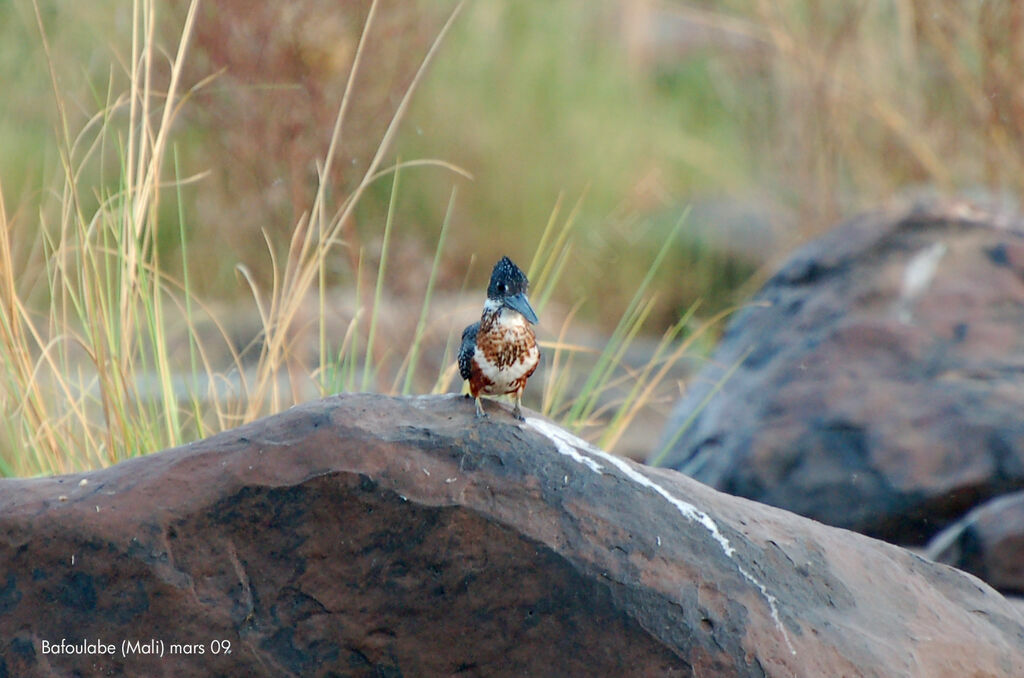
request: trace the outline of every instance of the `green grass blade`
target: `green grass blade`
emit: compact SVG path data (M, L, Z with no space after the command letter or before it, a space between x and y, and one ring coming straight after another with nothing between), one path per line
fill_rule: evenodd
M371 379L375 372L373 362L374 345L376 338L376 331L385 274L391 234L396 211L396 206L399 184L400 171L396 169L393 178L392 187L385 224L373 302L371 310L361 389L364 392L368 390Z
M689 214L689 207L682 214L656 255L655 259L644 278L638 287L604 350L598 360L597 364L588 377L580 394L564 420L573 424L583 420L585 411L593 410L594 394L600 384L605 381L614 365L613 357L623 351L623 343L628 334L635 334L637 328L631 326L631 319L635 318L637 309L641 304L645 294L662 262L676 239Z
M432 295L437 273L440 267L440 262L454 207L457 194L457 187L453 187L439 236L419 318L410 349L409 358L401 393L406 396L411 392L413 380L417 366L420 348L427 321Z
M674 434L648 462L652 466L658 466L662 465L678 441L689 428L699 414L745 361L748 356L752 351L754 347L749 347L726 372L722 377L709 391L697 406L687 417Z

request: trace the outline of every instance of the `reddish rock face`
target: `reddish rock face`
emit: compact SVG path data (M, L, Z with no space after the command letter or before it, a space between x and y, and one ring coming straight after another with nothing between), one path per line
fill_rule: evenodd
M194 444L80 475L0 482L0 675L500 676L505 675L613 676L1024 676L1024 617L995 591L969 576L886 544L709 489L676 472L644 468L598 451L534 415L520 426L505 409L477 422L472 401L450 395L405 399L355 394L315 402ZM92 653L52 652L60 641L91 644ZM98 644L115 646L113 654L99 654Z
M824 522L901 543L919 545L982 500L1024 485L1024 385L1024 220L975 212L957 204L871 214L852 220L795 254L732 322L708 368L697 375L665 432L669 454L662 462L718 489L787 509ZM678 432L732 366L740 365L683 433Z
M1024 492L1017 492L994 499L973 510L965 517L939 534L929 545L927 553L932 559L952 565L976 575L998 589L1020 595L1024 593Z

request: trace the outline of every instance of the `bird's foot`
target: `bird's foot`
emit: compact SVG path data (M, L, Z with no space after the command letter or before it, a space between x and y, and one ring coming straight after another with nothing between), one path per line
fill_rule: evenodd
M476 418L481 419L489 418L488 416L484 411L479 397L475 399L476 407Z
M525 419L522 413L521 408L522 391L520 390L515 392L513 400L514 400L514 404L513 413L514 418L521 422L525 422Z

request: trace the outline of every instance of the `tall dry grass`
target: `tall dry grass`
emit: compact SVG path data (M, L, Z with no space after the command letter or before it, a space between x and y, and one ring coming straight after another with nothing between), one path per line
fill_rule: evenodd
M771 162L766 168L777 177L776 183L795 207L803 233L815 235L850 213L900 193L919 190L1020 199L1024 188L1024 5L1004 0L972 3L907 0L838 3L759 0L743 4L744 29L766 47L757 60L766 70L756 75L762 82L750 104L760 106L763 112L750 118L769 132L756 147Z
M337 200L329 190L357 79L364 76L365 43L377 18L378 2L372 1L337 110L330 141L318 165L319 190L292 230L286 251L279 254L267 234L268 274L258 277L240 263L237 272L247 285L259 328L253 344L241 347L217 308L195 289L194 278L212 253L198 250L183 191L202 190L206 176L184 173L175 138L176 123L199 91L216 83L215 75L185 87L182 79L195 27L198 0L188 4L173 51L161 50L157 32L160 5L154 0L134 0L131 16L131 47L124 61L126 91L116 91L113 76L96 112L77 128L57 76L44 22L36 6L40 39L51 68L60 169L39 212L7 211L0 182L0 386L0 475L60 473L113 464L124 458L181 444L280 410L305 399L339 391L372 390L406 394L421 389L443 392L457 385L452 349L457 327L449 327L446 352L433 376L421 366L427 336L436 320L434 293L457 197L451 190L422 299L417 300L415 330L399 343L379 336L395 237L395 205L405 178L428 169L466 177L466 171L441 160L392 161L389 152L413 95L460 10L458 5L429 46L353 191ZM610 342L599 351L566 342L574 313L567 313L558 337L542 343L549 355L537 404L545 413L613 448L638 412L665 394L674 367L708 325L695 324L691 312L666 332L649 362L638 370L622 358L652 309L651 277L675 241L675 231L662 247ZM547 308L575 252L578 205L563 219L560 204L552 212L529 269L537 310ZM390 201L373 267L363 246L347 239L345 229L364 194L376 185L389 189ZM356 303L340 335L330 321L336 296L329 279L338 261L355 260ZM580 388L571 384L577 365L593 361L593 373ZM112 188L93 182L95 166L118 177ZM168 213L177 227L168 234Z
M35 5L41 40L51 69L61 170L49 195L56 208L10 215L0 197L0 357L5 372L0 397L3 419L0 470L4 475L26 475L108 465L126 457L179 444L286 407L307 394L309 384L322 391L353 386L352 372L331 385L326 378L333 349L345 364L346 346L329 346L322 327L328 259L344 244L340 230L368 186L382 178L424 161L387 166L386 153L415 87L458 11L454 12L426 55L355 190L335 205L322 190L295 228L283 259L268 248L272 283L268 290L252 282L249 288L262 325L255 359L244 359L230 335L192 289L191 248L185 233L186 216L181 210L181 189L202 177L181 177L171 141L175 123L189 97L209 83L203 81L182 92L181 77L195 24L198 0L189 3L175 51L165 55L157 41L158 5L154 0L136 0L132 7L131 47L127 63L128 91L107 93L103 107L76 131L53 64L43 18ZM299 307L313 294L320 298L320 364L289 370L297 356L296 341L307 333ZM164 270L160 250L168 238L158 231L168 203L178 208L180 271ZM321 185L327 185L350 99L350 87L342 97L331 141L321 164ZM113 191L87 183L87 166L116 158L119 181ZM365 314L372 329L379 304L379 293L368 313L356 313L349 336L356 336ZM361 42L349 76L350 85L360 74ZM219 330L203 339L198 327L204 322ZM372 348L365 349L365 367L372 368ZM374 21L375 1L367 19L367 31ZM253 281L244 266L239 274ZM214 356L230 356L226 365ZM187 351L172 348L184 342Z
M180 102L179 78L196 5L192 3L175 53L168 58L169 78L165 89L157 94L154 83L154 9L151 3L138 2L132 7L131 90L121 95L108 94L106 105L75 131L55 71L50 70L56 110L60 173L50 193L57 209L11 218L0 198L0 268L3 276L0 323L0 361L4 366L4 387L0 395L4 421L0 468L5 474L26 474L108 464L137 452L180 443L183 425L169 360L165 305L188 294L158 266L158 242L153 231L160 204L169 134ZM119 187L111 192L85 185L81 173L90 162L103 162L111 151L119 163ZM142 372L151 376L159 398L140 398L135 377ZM48 64L53 62L39 7L34 5ZM16 262L13 252L25 252L25 241L33 243L26 256ZM116 124L115 117L127 115L127 125ZM47 222L48 214L56 214L56 223Z

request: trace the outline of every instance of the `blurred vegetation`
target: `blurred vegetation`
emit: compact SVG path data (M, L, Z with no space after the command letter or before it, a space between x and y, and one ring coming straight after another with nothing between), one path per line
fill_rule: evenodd
M662 377L709 327L698 322L740 302L779 257L849 214L913 189L988 194L1015 204L1024 186L1024 8L1016 2L761 0L477 0L465 3L404 110L421 62L458 3L297 0L287 3L96 0L88 3L14 0L0 8L0 224L2 231L0 356L7 374L0 397L7 428L0 435L0 474L102 464L234 425L317 393L364 387L397 393L451 388L451 340L475 311L431 299L482 286L492 262L504 253L533 265L537 295L551 304L542 332L563 367L575 360L583 375L551 369L534 406L611 446L627 425L672 400L644 389L641 380ZM655 337L636 367L625 358L635 337ZM580 320L598 336L596 352L577 345ZM610 406L606 387L628 394ZM410 338L410 345L392 346L382 336ZM17 457L19 445L33 448L36 457ZM408 160L399 177L387 169ZM74 448L88 453L61 461Z
M582 199L578 248L563 293L568 300L590 299L589 309L604 324L612 323L692 195L735 192L750 182L741 163L739 127L725 113L725 104L711 81L707 57L701 54L677 66L641 77L630 64L616 30L618 8L614 3L531 2L471 4L417 100L399 145L404 154L446 157L474 174L475 180L464 188L454 251L464 260L472 252L486 253L485 262L499 251L516 251L536 240L560 194ZM662 295L658 318L664 327L698 297L711 297L711 307L728 300L728 292L740 281L723 279L721 266L692 266L687 253L699 248L705 258L716 259L696 238L681 238L656 286ZM416 207L430 215L436 211L431 195L442 194L444 177L427 176L416 189Z
M739 213L714 209L682 235L655 285L662 292L655 315L665 327L698 297L708 310L724 307L757 269L840 218L914 187L972 191L982 188L1016 198L1021 189L1024 138L1024 11L1017 2L918 1L495 0L467 4L419 93L391 152L405 158L441 158L469 171L473 180L425 169L409 175L397 207L403 258L427 261L453 183L460 183L450 248L442 265L441 288L455 289L466 276L466 261L530 252L560 195L571 204L582 198L572 273L557 294L566 303L589 299L581 313L609 329L676 218L689 203L748 207ZM233 270L240 261L265 282L268 244L281 252L317 189L317 164L331 131L369 2L202 3L186 66L186 84L217 77L194 94L175 130L175 142L187 172L208 175L184 194L191 215L186 236L205 246L211 261L197 263L197 290L227 298L246 293ZM30 2L18 0L8 5L0 33L0 72L12 95L0 109L0 172L8 202L19 210L35 211L55 169L53 98ZM414 72L421 56L455 2L381 2L378 21L367 43L366 71L356 84L332 188L336 196L352 190ZM101 0L79 4L40 0L60 87L83 116L111 81L125 78L124 36L130 24L130 3ZM347 228L349 266L339 268L338 284L352 284L340 268L354 268L362 245L378 245L382 216L388 203L387 182L372 186ZM170 45L187 3L165 0L158 7L158 39Z

